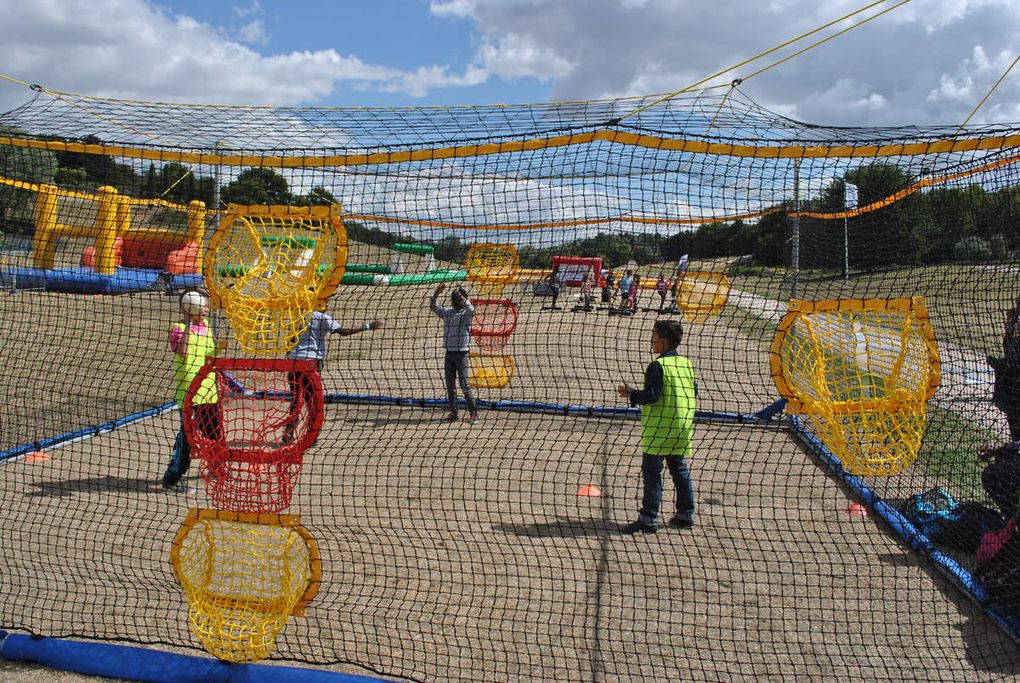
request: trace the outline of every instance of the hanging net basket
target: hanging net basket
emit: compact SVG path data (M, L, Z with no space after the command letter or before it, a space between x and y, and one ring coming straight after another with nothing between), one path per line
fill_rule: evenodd
M472 303L475 309L471 325L471 334L476 352L483 355L501 355L505 350L510 336L516 328L518 314L516 307L510 300L474 299Z
M468 281L476 283L477 290L481 296L494 298L502 295L505 285L517 282L520 268L519 252L512 244L479 243L470 245L465 257L465 266Z
M923 297L910 299L794 301L779 326L771 348L772 376L781 395L788 400L788 411L806 415L818 436L849 473L860 475L893 475L907 470L917 458L926 424L926 400L935 394L940 378L940 359Z
M340 219L340 207L242 206L230 205L210 243L204 270L205 282L213 297L213 305L223 308L241 347L247 352L263 356L281 355L292 349L301 333L306 329L308 318L318 304L327 299L342 279L347 258L347 235Z
M321 563L316 542L295 516L241 514L220 510L192 509L174 539L171 550L171 560L174 576L184 591L189 604L189 626L194 636L205 650L222 660L230 662L254 662L265 658L273 651L276 637L292 615L303 616L305 608L315 595L320 583Z
M711 317L719 315L725 308L730 292L730 278L723 273L690 271L680 275L676 285L677 305L682 312L685 320L691 322L705 322Z
M268 359L216 359L206 364L193 381L184 405L184 428L196 458L201 458L200 475L205 481L208 499L217 508L239 512L278 512L289 507L302 466L303 454L317 439L323 420L323 400L321 380L315 362ZM211 378L215 381L217 402L201 404L202 388L209 385Z
M507 386L513 377L515 370L515 364L512 356L506 355L483 355L472 353L469 357L469 386L476 388L502 388Z

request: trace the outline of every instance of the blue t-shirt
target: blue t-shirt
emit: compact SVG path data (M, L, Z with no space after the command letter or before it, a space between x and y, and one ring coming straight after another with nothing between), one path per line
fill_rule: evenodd
M301 334L295 347L286 355L289 360L314 360L321 361L325 359L326 351L326 344L325 339L328 334L338 331L342 328L340 324L328 315L319 311L314 311L310 317L307 329Z

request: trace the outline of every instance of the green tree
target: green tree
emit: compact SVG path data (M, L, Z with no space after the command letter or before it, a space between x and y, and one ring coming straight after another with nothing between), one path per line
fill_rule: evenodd
M924 212L923 201L914 193L880 208L849 218L846 224L849 246L849 258L851 267L871 269L897 264L919 263L925 255L926 248L925 237L920 219ZM824 212L839 212L845 209L845 190L847 181L858 186L858 205L863 207L886 198L912 185L915 179L906 171L892 163L882 161L863 165L847 172L844 179L837 179L824 188L816 207ZM844 225L842 219L824 220L802 244L802 265L812 264L816 266L837 269L842 267Z
M756 263L771 267L784 266L790 262L790 232L789 221L786 208L781 209L765 215L760 218L756 226L753 244L753 256Z
M674 262L678 260L685 254L690 254L693 242L693 232L689 230L682 230L662 240L660 249L663 260Z
M91 154L84 152L56 152L57 162L64 168L80 168L84 170L96 187L107 185L112 186L117 186L117 165L113 158L104 154ZM80 142L86 145L103 145L103 141L91 135L81 138Z
M187 182L189 178L193 179L193 175L189 167L176 162L171 162L164 165L160 170L159 174L157 198L161 198L174 203L186 203L190 198L187 191Z
M83 191L90 189L90 182L86 172L81 168L71 168L59 167L54 177L54 181L59 187L76 190Z
M272 169L266 168L250 168L241 172L236 179L222 188L221 195L223 202L245 205L259 204L264 205L277 205L288 204L292 199L286 179L281 176Z
M307 204L311 206L330 206L339 204L332 193L328 190L321 186L317 186L312 188L307 196Z
M151 162L145 175L141 197L148 199L156 198L160 193L158 176L154 164Z

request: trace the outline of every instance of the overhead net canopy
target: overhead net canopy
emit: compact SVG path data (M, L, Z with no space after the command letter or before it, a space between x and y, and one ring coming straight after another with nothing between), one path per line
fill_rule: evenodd
M1007 628L1013 595L981 592L967 538L922 560L908 547L928 547L894 511L911 496L937 489L995 509L975 455L980 445L1020 437L1020 418L994 403L989 356L1002 357L1006 314L1020 289L1020 125L838 128L802 123L765 110L736 90L710 89L655 103L652 98L487 107L364 109L269 108L130 102L46 91L0 118L0 284L0 318L5 324L0 390L0 470L9 524L1 566L2 628L212 650L238 662L267 657L317 664L354 663L384 675L417 680L718 680L721 670L758 678L967 679L1020 668ZM636 520L655 461L642 468L640 408L623 387L642 387L662 339L653 325L679 319L698 385L691 468L696 527L623 538L618 525ZM217 351L200 375L218 382L219 400L184 420L197 445L188 494L165 494L158 485L180 426L168 330L182 318L175 293L197 285L212 290L212 313L187 329ZM287 618L301 602L313 551L289 525L258 515L299 515L323 551L323 580L302 621ZM429 304L448 309L461 286L479 303L466 358ZM176 547L184 595L168 569L167 550L190 507L213 508ZM550 274L555 258L594 280L583 299L580 278L564 278L556 306L549 306ZM281 365L310 328L322 333L304 367ZM995 615L956 595L935 567L940 562ZM270 556L299 580L276 586L257 560ZM834 306L786 325L794 301ZM783 333L784 386L773 381L772 344ZM657 521L678 513L669 474ZM924 299L925 320L890 303ZM889 528L847 513L889 515ZM100 197L131 212L99 211Z

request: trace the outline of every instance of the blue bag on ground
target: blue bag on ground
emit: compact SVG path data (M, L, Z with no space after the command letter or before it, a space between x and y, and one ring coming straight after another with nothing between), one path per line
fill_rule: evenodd
M902 505L901 512L919 531L932 538L946 526L947 522L955 521L954 510L960 505L949 492L940 487L911 496Z
M985 533L1001 529L1004 521L998 511L977 502L958 503L948 491L939 487L923 493L913 495L905 501L901 508L902 514L921 532L935 542L952 549L972 553L976 551Z

